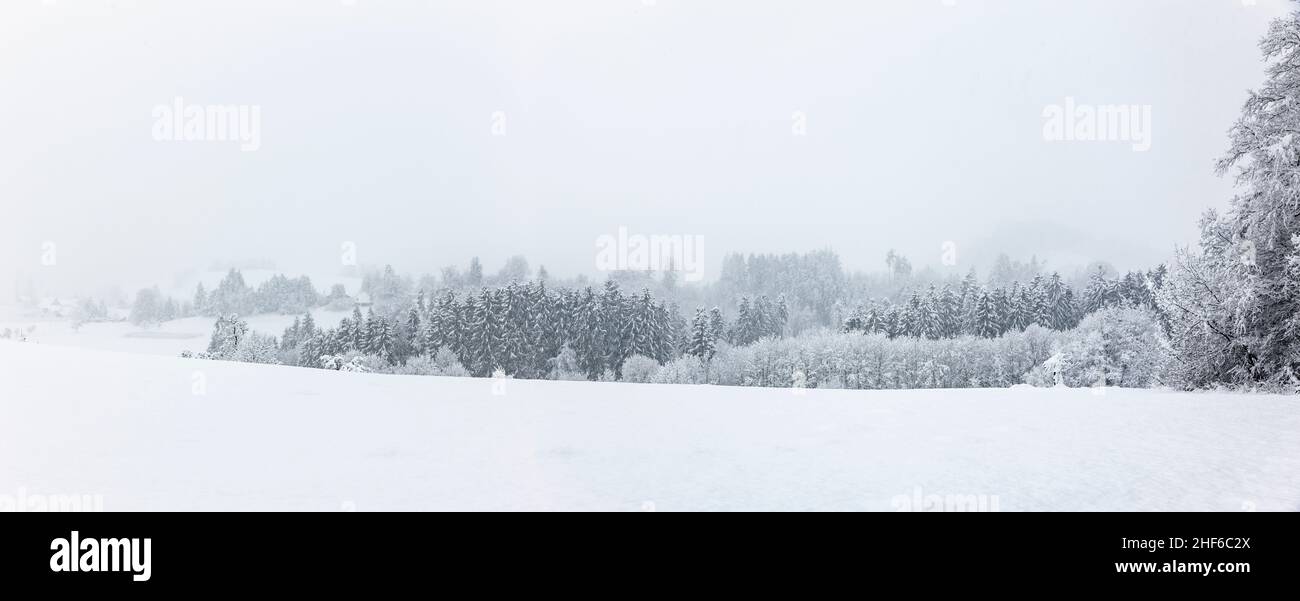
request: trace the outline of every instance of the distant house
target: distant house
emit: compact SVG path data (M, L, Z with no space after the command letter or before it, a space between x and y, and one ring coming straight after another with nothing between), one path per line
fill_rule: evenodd
M368 308L373 305L373 301L369 293L364 292L360 292L356 295L355 306L359 308Z

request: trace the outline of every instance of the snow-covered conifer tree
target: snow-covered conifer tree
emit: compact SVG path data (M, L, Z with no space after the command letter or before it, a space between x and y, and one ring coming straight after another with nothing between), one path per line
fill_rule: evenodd
M716 340L714 330L710 322L710 313L706 313L703 308L698 308L691 325L691 333L687 353L692 355L707 363L712 358L716 348L715 344Z

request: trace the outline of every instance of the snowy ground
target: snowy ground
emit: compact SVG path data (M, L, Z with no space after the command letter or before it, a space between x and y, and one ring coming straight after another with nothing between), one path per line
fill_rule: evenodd
M912 497L978 495L1003 510L1300 510L1300 401L1285 397L1114 390L998 390L871 392L789 390L381 376L192 360L0 341L0 495L102 495L106 510L298 510L554 509L569 510L896 510Z

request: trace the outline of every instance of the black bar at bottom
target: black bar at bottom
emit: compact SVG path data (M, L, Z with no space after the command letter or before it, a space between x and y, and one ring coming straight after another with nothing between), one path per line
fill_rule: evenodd
M481 592L504 592L502 586L537 595L588 589L614 596L664 586L664 594L701 593L705 590L680 587L742 585L768 594L877 593L887 584L913 587L918 594L990 586L1025 586L1037 582L1099 587L1118 592L1137 590L1243 591L1266 585L1290 585L1300 565L1295 548L1300 521L1296 514L996 514L911 513L797 517L752 515L686 516L647 513L633 516L516 516L475 514L16 513L0 515L0 577L6 585L69 586L124 591L168 590L202 592L209 586L255 587L271 584L329 589L342 585L409 585L449 593L468 585ZM148 579L132 566L142 564L144 539L148 539ZM96 547L102 567L85 556ZM74 531L79 545L74 559L71 546ZM126 556L113 571L112 555ZM608 578L618 578L623 584L605 585ZM82 566L109 571L85 572Z

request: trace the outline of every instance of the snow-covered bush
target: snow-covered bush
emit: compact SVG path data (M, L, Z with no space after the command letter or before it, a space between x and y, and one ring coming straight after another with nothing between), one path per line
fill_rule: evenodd
M733 346L724 343L720 343L712 360L707 364L708 379L711 384L731 386L745 386L752 379L749 374L753 360L753 352L749 346Z
M622 371L623 381L627 382L642 383L650 383L660 368L658 362L651 358L638 354L630 357L625 361L622 367Z
M206 353L198 355L199 358L267 364L279 364L281 352L276 338L252 332L244 321L234 315L226 316L222 315L215 323L212 336Z
M473 376L470 372L460 364L456 364L445 367L439 367L439 372L435 375L446 377L463 377L465 378Z
M722 347L708 366L710 383L728 385L790 387L797 372L806 388L890 389L917 388L1004 387L1019 383L1024 374L1047 358L1061 333L1032 325L1024 331L989 339L972 337L932 340L902 337L889 340L886 336L819 332L794 338L762 340L750 346L740 348Z
M332 366L336 370L345 372L360 373L369 373L373 371L373 367L380 365L387 365L387 362L377 357L367 357L366 355L354 352L347 355L339 355L322 357L322 361L327 367Z
M277 359L276 363L282 365L297 366L300 359L300 353L297 348L284 349L282 345L276 354Z
M684 355L660 367L652 380L654 383L669 384L702 384L706 383L704 364L699 358L691 355Z
M694 356L682 357L663 366L655 378L655 382L775 387L792 387L797 373L806 388L889 389L930 388L1004 387L1021 383L1026 373L1049 358L1053 348L1062 344L1066 334L1037 326L1031 326L1024 331L1011 333L995 338L966 337L934 340L901 337L892 339L880 334L863 335L822 332L784 339L765 339L744 347L721 346L707 366Z
M569 346L565 345L556 357L549 360L550 368L550 379L564 381L584 381L588 379L585 372L578 364L576 352Z
M1064 373L1067 366L1065 353L1057 352L1025 376L1025 382L1031 386L1040 387L1066 387Z
M248 333L248 325L236 315L221 315L216 320L206 353L215 357L228 357L233 355L241 340Z
M379 355L364 353L349 353L343 357L343 365L338 371L364 373L396 373L396 367L386 359Z
M373 373L399 375L438 376L451 377L470 377L470 373L461 364L455 354L449 348L443 347L434 356L422 355L411 357L403 364L393 364L378 355L352 352L341 355L326 355L321 357L320 366L325 369L363 373Z
M425 355L419 355L408 358L404 364L400 363L396 365L389 365L381 372L399 375L408 375L431 376L441 375L433 357Z
M468 377L471 375L461 362L455 353L449 348L444 346L440 348L433 358L433 362L435 370L434 375L453 377Z
M331 370L336 371L340 370L343 362L343 357L336 355L326 354L319 357L318 364L321 369Z
M367 365L373 366L377 357L367 358L364 354L355 353L351 353L347 355L322 355L319 360L319 364L321 368L329 370L359 373L367 373L372 370Z
M250 332L240 340L233 353L218 358L226 360L262 364L279 364L279 346L275 338L254 332Z
M1091 314L1082 321L1076 329L1067 333L1067 338L1049 358L1025 376L1025 382L1037 386L1053 386L1059 383L1071 387L1114 386L1134 388L1148 387L1162 382L1167 355L1162 329L1156 317L1151 311L1137 308L1107 308Z

